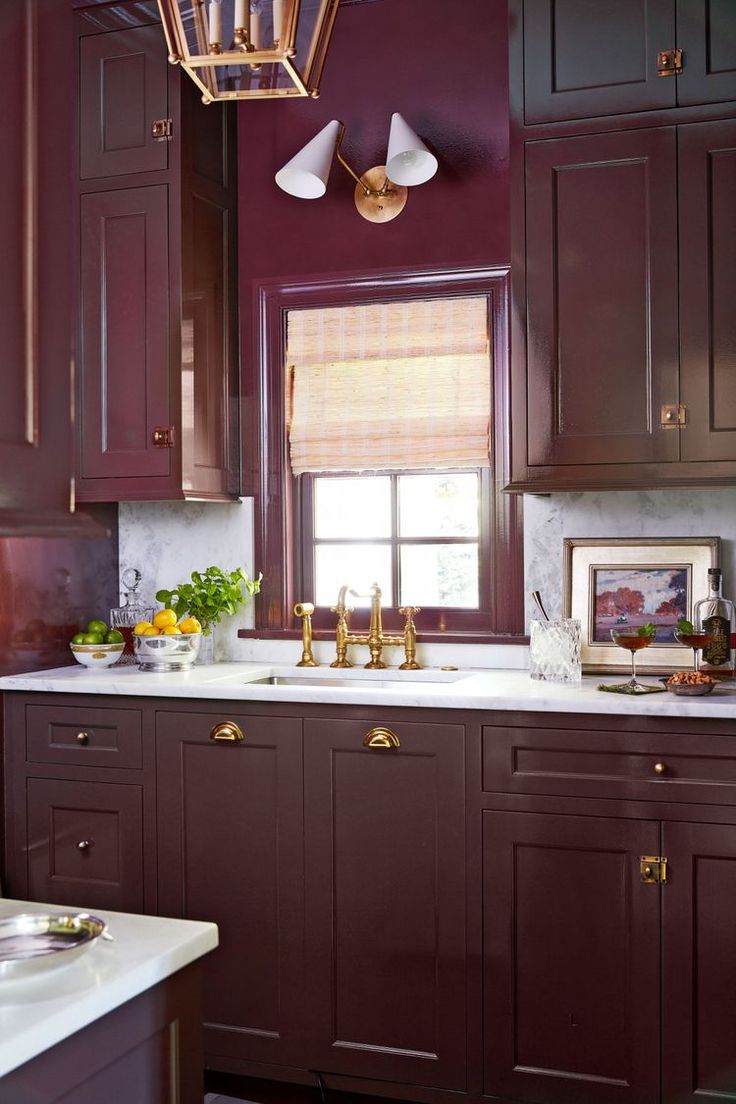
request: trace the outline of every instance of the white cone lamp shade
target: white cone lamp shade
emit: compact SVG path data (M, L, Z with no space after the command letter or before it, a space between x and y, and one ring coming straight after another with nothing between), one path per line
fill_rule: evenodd
M341 124L336 120L332 120L284 166L275 174L275 181L282 190L298 198L311 199L321 198L325 193Z
M438 161L419 137L406 122L399 113L393 113L391 122L386 165L386 172L390 180L402 186L414 186L424 183L434 176L438 167Z

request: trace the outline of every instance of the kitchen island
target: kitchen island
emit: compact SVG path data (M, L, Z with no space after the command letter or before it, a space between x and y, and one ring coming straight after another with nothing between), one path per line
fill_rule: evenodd
M161 1104L162 1100L198 1104L202 1101L201 999L198 960L217 946L217 930L214 924L108 912L96 912L107 924L112 940L99 939L74 961L21 976L0 978L0 1104L51 1104L58 1101L94 1104L118 1099L143 1104ZM2 898L0 902L0 919L20 913L59 912L59 907Z

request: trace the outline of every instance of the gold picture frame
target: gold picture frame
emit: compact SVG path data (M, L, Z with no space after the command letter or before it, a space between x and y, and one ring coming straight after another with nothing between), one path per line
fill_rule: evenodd
M621 673L630 670L629 654L615 645L610 637L610 629L619 624L630 624L633 628L650 620L658 625L658 640L637 654L637 668L641 673L662 674L691 667L691 654L674 640L673 632L679 616L692 620L693 603L708 594L708 568L720 565L720 537L666 537L656 538L564 538L563 543L563 616L581 620L581 655L584 672Z

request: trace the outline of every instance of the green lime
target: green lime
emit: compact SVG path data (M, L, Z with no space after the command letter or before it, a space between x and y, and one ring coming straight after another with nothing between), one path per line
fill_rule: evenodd
M104 634L97 632L88 632L83 634L82 643L89 645L98 645L104 643Z
M113 629L106 633L105 642L108 644L117 644L124 643L124 636L119 630Z
M79 645L85 643L85 633L79 632L74 635L72 639L71 643L75 645Z
M87 626L87 633L93 633L105 635L108 630L107 624L104 621L97 619L90 621Z

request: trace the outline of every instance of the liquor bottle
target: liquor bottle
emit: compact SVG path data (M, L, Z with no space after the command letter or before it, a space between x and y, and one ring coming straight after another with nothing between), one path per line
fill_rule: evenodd
M734 653L731 642L733 633L736 626L734 618L734 606L732 602L721 595L722 572L720 568L712 568L708 570L709 593L708 597L697 602L694 608L694 620L696 631L706 633L712 639L703 647L700 669L717 678L728 678L734 675Z

